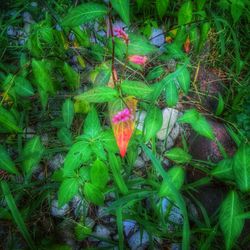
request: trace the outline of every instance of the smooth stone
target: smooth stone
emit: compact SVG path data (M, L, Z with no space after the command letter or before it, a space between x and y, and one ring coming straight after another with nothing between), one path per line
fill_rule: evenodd
M175 141L179 135L180 133L180 125L177 123L176 123L173 128L171 132L170 133L171 138Z
M90 228L92 229L94 227L95 223L95 222L92 218L88 217L86 217L85 221L85 225Z
M173 128L175 124L178 117L178 110L170 108L166 108L162 111L163 115L163 122L162 126L160 130L157 134L157 138L160 140L165 140L166 138L169 134Z
M36 134L34 128L30 127L26 127L28 128L24 128L23 133L24 131L24 135L23 135L26 139L30 139L34 137Z
M50 169L55 170L59 169L63 164L64 162L64 157L61 153L57 153L59 154L54 155L52 159L48 161L48 165Z
M143 159L141 159L143 158L139 156L136 160L134 166L138 168L141 168L145 166L145 163Z
M102 225L97 225L94 233L95 235L95 236L106 239L110 238L110 234L111 234L110 230L106 227Z
M165 39L164 32L162 29L159 29L153 28L152 31L150 38L150 43L154 45L159 47L163 45L165 43Z
M99 207L97 212L97 216L98 218L102 218L107 216L110 214L107 212L107 208L105 207Z
M124 220L123 223L123 228L124 232L127 237L129 236L131 232L137 230L137 225L136 221L132 220Z
M140 111L142 112L136 112L136 128L141 131L143 131L144 121L146 117L146 114L148 114L144 111Z
M77 195L73 197L72 202L72 206L74 210L74 214L76 217L80 217L84 216L84 218L87 214L88 210L88 205L86 201L82 199L79 195Z
M58 206L58 200L53 200L51 206L51 212L52 216L57 217L63 217L69 210L69 206L70 205L66 204L60 208Z
M174 146L174 142L172 138L169 136L168 136L165 147L166 149L167 150L173 147Z
M142 232L142 238L141 236L141 232L139 231L138 231L130 237L128 241L128 243L130 247L131 250L138 250L138 249L142 250L147 248L149 244L149 236L147 232L145 231Z

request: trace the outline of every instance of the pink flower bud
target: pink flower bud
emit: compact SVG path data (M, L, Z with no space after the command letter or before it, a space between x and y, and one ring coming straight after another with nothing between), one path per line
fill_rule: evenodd
M128 58L130 62L140 65L144 65L147 61L148 60L147 56L133 55L131 56L128 57Z

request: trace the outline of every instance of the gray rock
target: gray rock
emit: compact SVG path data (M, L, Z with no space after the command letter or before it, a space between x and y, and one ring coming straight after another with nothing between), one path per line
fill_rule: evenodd
M29 12L25 12L22 14L24 23L33 23L34 21L30 13Z
M66 204L60 208L58 206L58 200L53 200L51 206L51 215L55 217L63 217L69 210L69 206L70 205Z
M170 134L171 138L175 141L179 135L180 133L180 125L177 123L176 123L173 128Z
M146 112L144 111L140 111L142 112L136 112L136 125L137 123L136 127L138 130L143 131L144 121L146 116Z
M41 135L41 140L43 145L48 146L49 144L49 137L47 133L45 133Z
M51 170L56 170L58 169L63 165L64 161L64 157L61 153L57 153L59 154L54 155L52 159L48 161L48 165Z
M142 158L145 162L150 161L149 157L144 153L146 152L142 152L141 155Z
M159 29L153 28L152 31L152 33L150 37L150 42L154 45L159 47L163 45L165 43L165 39L164 32L163 30L158 28Z
M97 214L97 216L99 219L105 217L109 215L109 213L107 211L106 207L101 207L101 205L98 209Z
M145 163L143 159L141 159L143 158L139 156L136 160L135 163L135 167L139 168L143 168L145 165Z
M32 127L28 127L26 128L25 128L23 132L24 132L23 136L27 139L31 139L32 138L36 135L35 131Z
M181 250L182 248L180 243L172 243L170 246L170 250Z
M140 231L138 231L130 237L128 241L128 243L130 247L131 250L141 250L146 249L149 244L149 236L147 232L145 231L142 232L142 238Z
M178 117L178 110L170 108L166 108L162 111L163 115L163 122L162 126L160 130L157 134L157 138L160 140L165 140L166 138L169 134L173 128L175 124Z
M11 37L15 37L17 34L17 33L14 27L10 25L9 27L8 25L7 31L7 35Z
M38 3L36 2L31 2L30 5L31 7L36 8L38 5Z
M88 206L87 202L78 195L77 195L73 197L72 202L72 206L74 210L74 214L76 217L80 217L84 216L84 218L87 214L88 210Z
M166 149L167 150L173 147L174 146L174 142L172 138L169 136L168 136L165 147Z
M111 234L110 230L106 227L102 225L97 225L94 233L95 236L106 239L110 238L110 234Z
M95 222L92 218L88 217L86 217L85 221L85 225L90 228L92 229L94 227L95 223Z
M131 220L124 220L123 223L123 228L124 232L127 237L132 233L130 232L135 232L138 228L138 226L136 222L137 221Z

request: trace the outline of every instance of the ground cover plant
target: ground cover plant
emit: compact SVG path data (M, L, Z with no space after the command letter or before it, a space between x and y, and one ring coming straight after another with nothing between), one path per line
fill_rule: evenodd
M249 2L244 0L196 1L144 0L77 1L63 0L36 1L19 0L1 2L0 17L0 175L0 245L2 249L248 249L250 245L250 152L249 137L250 133L249 78Z

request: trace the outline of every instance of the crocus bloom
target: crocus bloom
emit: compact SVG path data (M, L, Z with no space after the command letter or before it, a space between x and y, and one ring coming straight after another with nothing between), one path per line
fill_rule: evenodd
M135 64L142 65L144 65L148 59L147 56L133 55L131 56L129 56L128 59L129 61Z
M112 121L115 125L116 124L120 122L125 122L130 119L133 119L133 117L130 110L127 108L125 108L125 109L119 112L115 115L113 116Z
M129 40L128 35L127 33L126 35L126 33L123 29L118 27L119 28L114 28L115 36L116 36L123 39L127 44Z

